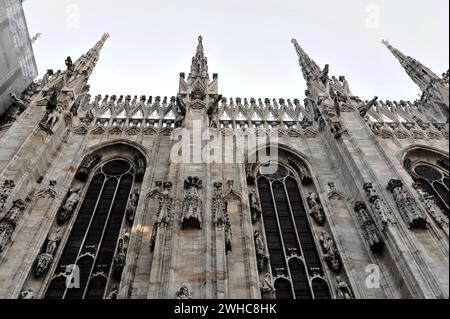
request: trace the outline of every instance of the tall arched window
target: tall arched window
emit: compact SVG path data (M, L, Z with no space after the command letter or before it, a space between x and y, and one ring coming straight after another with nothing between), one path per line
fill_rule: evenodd
M275 164L271 163L261 167L257 177L257 185L262 211L271 269L275 280L276 298L281 299L327 299L331 298L327 282L323 278L323 269L300 191L296 175L289 167L279 163ZM277 170L272 170L275 166Z
M103 163L93 175L76 219L66 243L44 298L55 299L100 299L104 297L106 288L113 274L113 257L118 248L120 232L125 222L125 213L130 193L135 177L135 170L128 160L117 159ZM66 278L69 273L75 271L73 279L67 286Z

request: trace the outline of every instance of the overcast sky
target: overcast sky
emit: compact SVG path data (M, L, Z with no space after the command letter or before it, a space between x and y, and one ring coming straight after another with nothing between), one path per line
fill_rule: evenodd
M112 34L104 48L98 65L90 81L92 95L98 94L171 96L177 94L179 72L189 72L191 59L194 54L199 34L203 35L210 74L219 73L219 91L226 97L285 98L304 98L305 83L301 74L294 48L290 41L293 36L319 65L330 64L330 73L334 75L346 75L354 94L366 99L377 95L384 99L415 99L420 91L406 74L397 61L381 43L381 39L388 39L394 46L424 63L439 75L449 68L449 0L344 0L340 1L320 0L94 0L25 0L24 7L31 36L39 32L44 33L34 46L36 58L41 75L49 68L63 69L65 57L71 55L74 60L96 43L104 31Z

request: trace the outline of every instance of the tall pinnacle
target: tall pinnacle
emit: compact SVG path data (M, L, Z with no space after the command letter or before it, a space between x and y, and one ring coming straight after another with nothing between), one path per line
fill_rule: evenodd
M415 59L411 57L406 55L397 49L392 46L388 41L384 40L382 42L392 53L396 57L407 73L411 78L421 89L423 91L427 90L427 88L437 80L440 78L432 71L421 63Z
M198 38L198 43L196 51L196 55L192 58L191 71L188 78L188 82L192 83L194 81L198 79L202 79L204 80L206 79L209 83L208 64L207 58L204 55L203 39L201 35Z
M297 54L299 58L299 63L302 69L303 74L306 81L309 81L311 76L315 78L316 78L321 74L321 70L314 60L312 60L304 50L300 46L295 38L290 41L294 44Z
M109 37L109 33L105 33L100 40L96 43L94 47L90 49L87 53L82 55L74 64L74 70L78 71L81 73L86 72L89 76L95 67L97 62L99 59L100 53L104 45Z

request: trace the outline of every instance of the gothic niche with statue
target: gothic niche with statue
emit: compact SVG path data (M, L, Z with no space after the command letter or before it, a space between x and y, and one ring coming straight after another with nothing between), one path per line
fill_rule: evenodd
M183 201L181 223L182 229L192 228L197 229L201 229L203 220L203 206L200 192L202 188L202 181L197 177L188 177L184 183L185 195Z

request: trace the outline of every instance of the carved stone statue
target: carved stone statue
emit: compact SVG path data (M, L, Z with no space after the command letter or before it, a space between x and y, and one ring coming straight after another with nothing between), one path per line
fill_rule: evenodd
M180 289L176 294L177 299L192 299L189 289L186 284L183 284L183 285Z
M400 213L405 222L409 227L414 228L426 228L427 223L426 218L417 204L414 199L409 195L404 186L403 182L394 179L389 181L387 189L392 193Z
M269 272L265 272L267 273L262 277L260 284L261 293L262 299L266 300L275 299L275 289L272 280L271 274Z
M255 247L258 269L260 273L263 271L267 263L268 259L264 242L262 238L262 237L258 231L255 231L254 235Z
M20 293L20 299L29 300L34 299L35 297L35 292L33 288L31 287L27 290L25 290Z
M310 209L310 213L313 218L317 223L319 225L324 225L325 221L325 216L323 208L318 194L314 192L311 192L307 200Z
M130 194L129 199L126 210L126 214L127 218L129 224L132 225L134 220L135 215L139 200L139 190L138 188L134 188L136 189Z
M388 222L388 214L384 208L384 206L382 202L382 200L372 183L365 183L363 187L369 200L372 210L374 213L376 217L376 222L379 226L380 230L384 230Z
M184 181L185 196L183 201L182 216L182 229L190 228L194 228L201 229L202 225L203 217L203 206L201 198L199 192L202 188L202 181L197 177L189 177Z
M18 222L22 215L25 208L25 204L23 200L19 199L19 200L14 201L13 205L9 211L0 220L0 254L6 246L10 241L13 234L16 228Z
M136 166L137 167L135 176L136 180L137 181L141 182L143 179L145 173L146 165L145 161L143 157L138 155L134 159Z
M228 222L227 209L227 204L228 204L224 196L222 187L222 183L218 182L217 182L215 183L214 184L214 191L215 193L213 199L212 208L213 224L218 227L221 228Z
M354 299L354 297L351 290L349 286L346 282L342 280L340 276L337 276L336 279L337 287L337 291L338 299Z
M66 201L65 202L58 212L57 217L57 221L58 225L62 225L66 223L71 217L74 211L75 210L80 199L80 192L81 188L77 187L77 188L72 189L68 192Z
M222 99L222 95L219 95L211 102L210 103L207 110L207 114L209 118L209 126L212 128L218 128L219 126L219 110L218 105L219 103Z
M27 109L29 104L30 103L27 103L23 100L17 97L15 94L11 93L10 92L10 96L13 101L13 105L17 107L20 113L21 113Z
M51 77L54 75L54 71L51 69L49 69L43 77L41 83L41 88L45 88L50 81Z
M166 227L171 223L173 216L172 217L173 200L170 195L170 192L172 188L172 183L170 182L165 182L163 186L163 188L160 194L159 195L159 207L157 216L157 222L159 226Z
M176 114L175 123L174 123L176 128L181 127L183 127L187 109L185 104L183 100L179 97L177 97L177 103Z
M335 273L339 273L341 268L341 265L340 256L333 238L331 236L327 231L323 231L320 240L322 248L324 254L324 258L327 262L330 267Z
M260 202L255 192L250 192L249 197L250 208L252 220L253 223L256 223L258 221L262 214L262 210L260 204Z
M86 181L91 169L101 161L102 157L102 156L98 154L94 154L85 158L82 162L79 169L78 170L76 176L77 179L84 182Z
M366 205L362 202L357 202L355 206L355 211L359 220L364 237L369 245L373 253L379 253L383 250L384 246L384 242L381 236L375 223L372 219L367 209Z
M69 55L65 61L66 67L67 65L67 71L68 69L69 73L72 73L74 70L74 66L71 58Z
M6 180L0 188L0 213L2 212L5 205L15 185L14 181L10 180Z
M35 273L36 277L40 277L49 267L53 261L53 259L57 249L59 240L61 239L60 233L60 229L57 229L57 231L49 235L45 252L39 255L37 259L35 270Z
M113 271L114 277L118 280L120 280L123 270L125 266L126 257L128 246L130 236L129 232L125 229L119 239L118 243L117 254L114 256L113 261Z
M44 130L51 134L53 134L53 129L56 124L60 119L62 110L59 106L55 110L51 111L47 111L47 112L42 120L39 124L40 127Z

